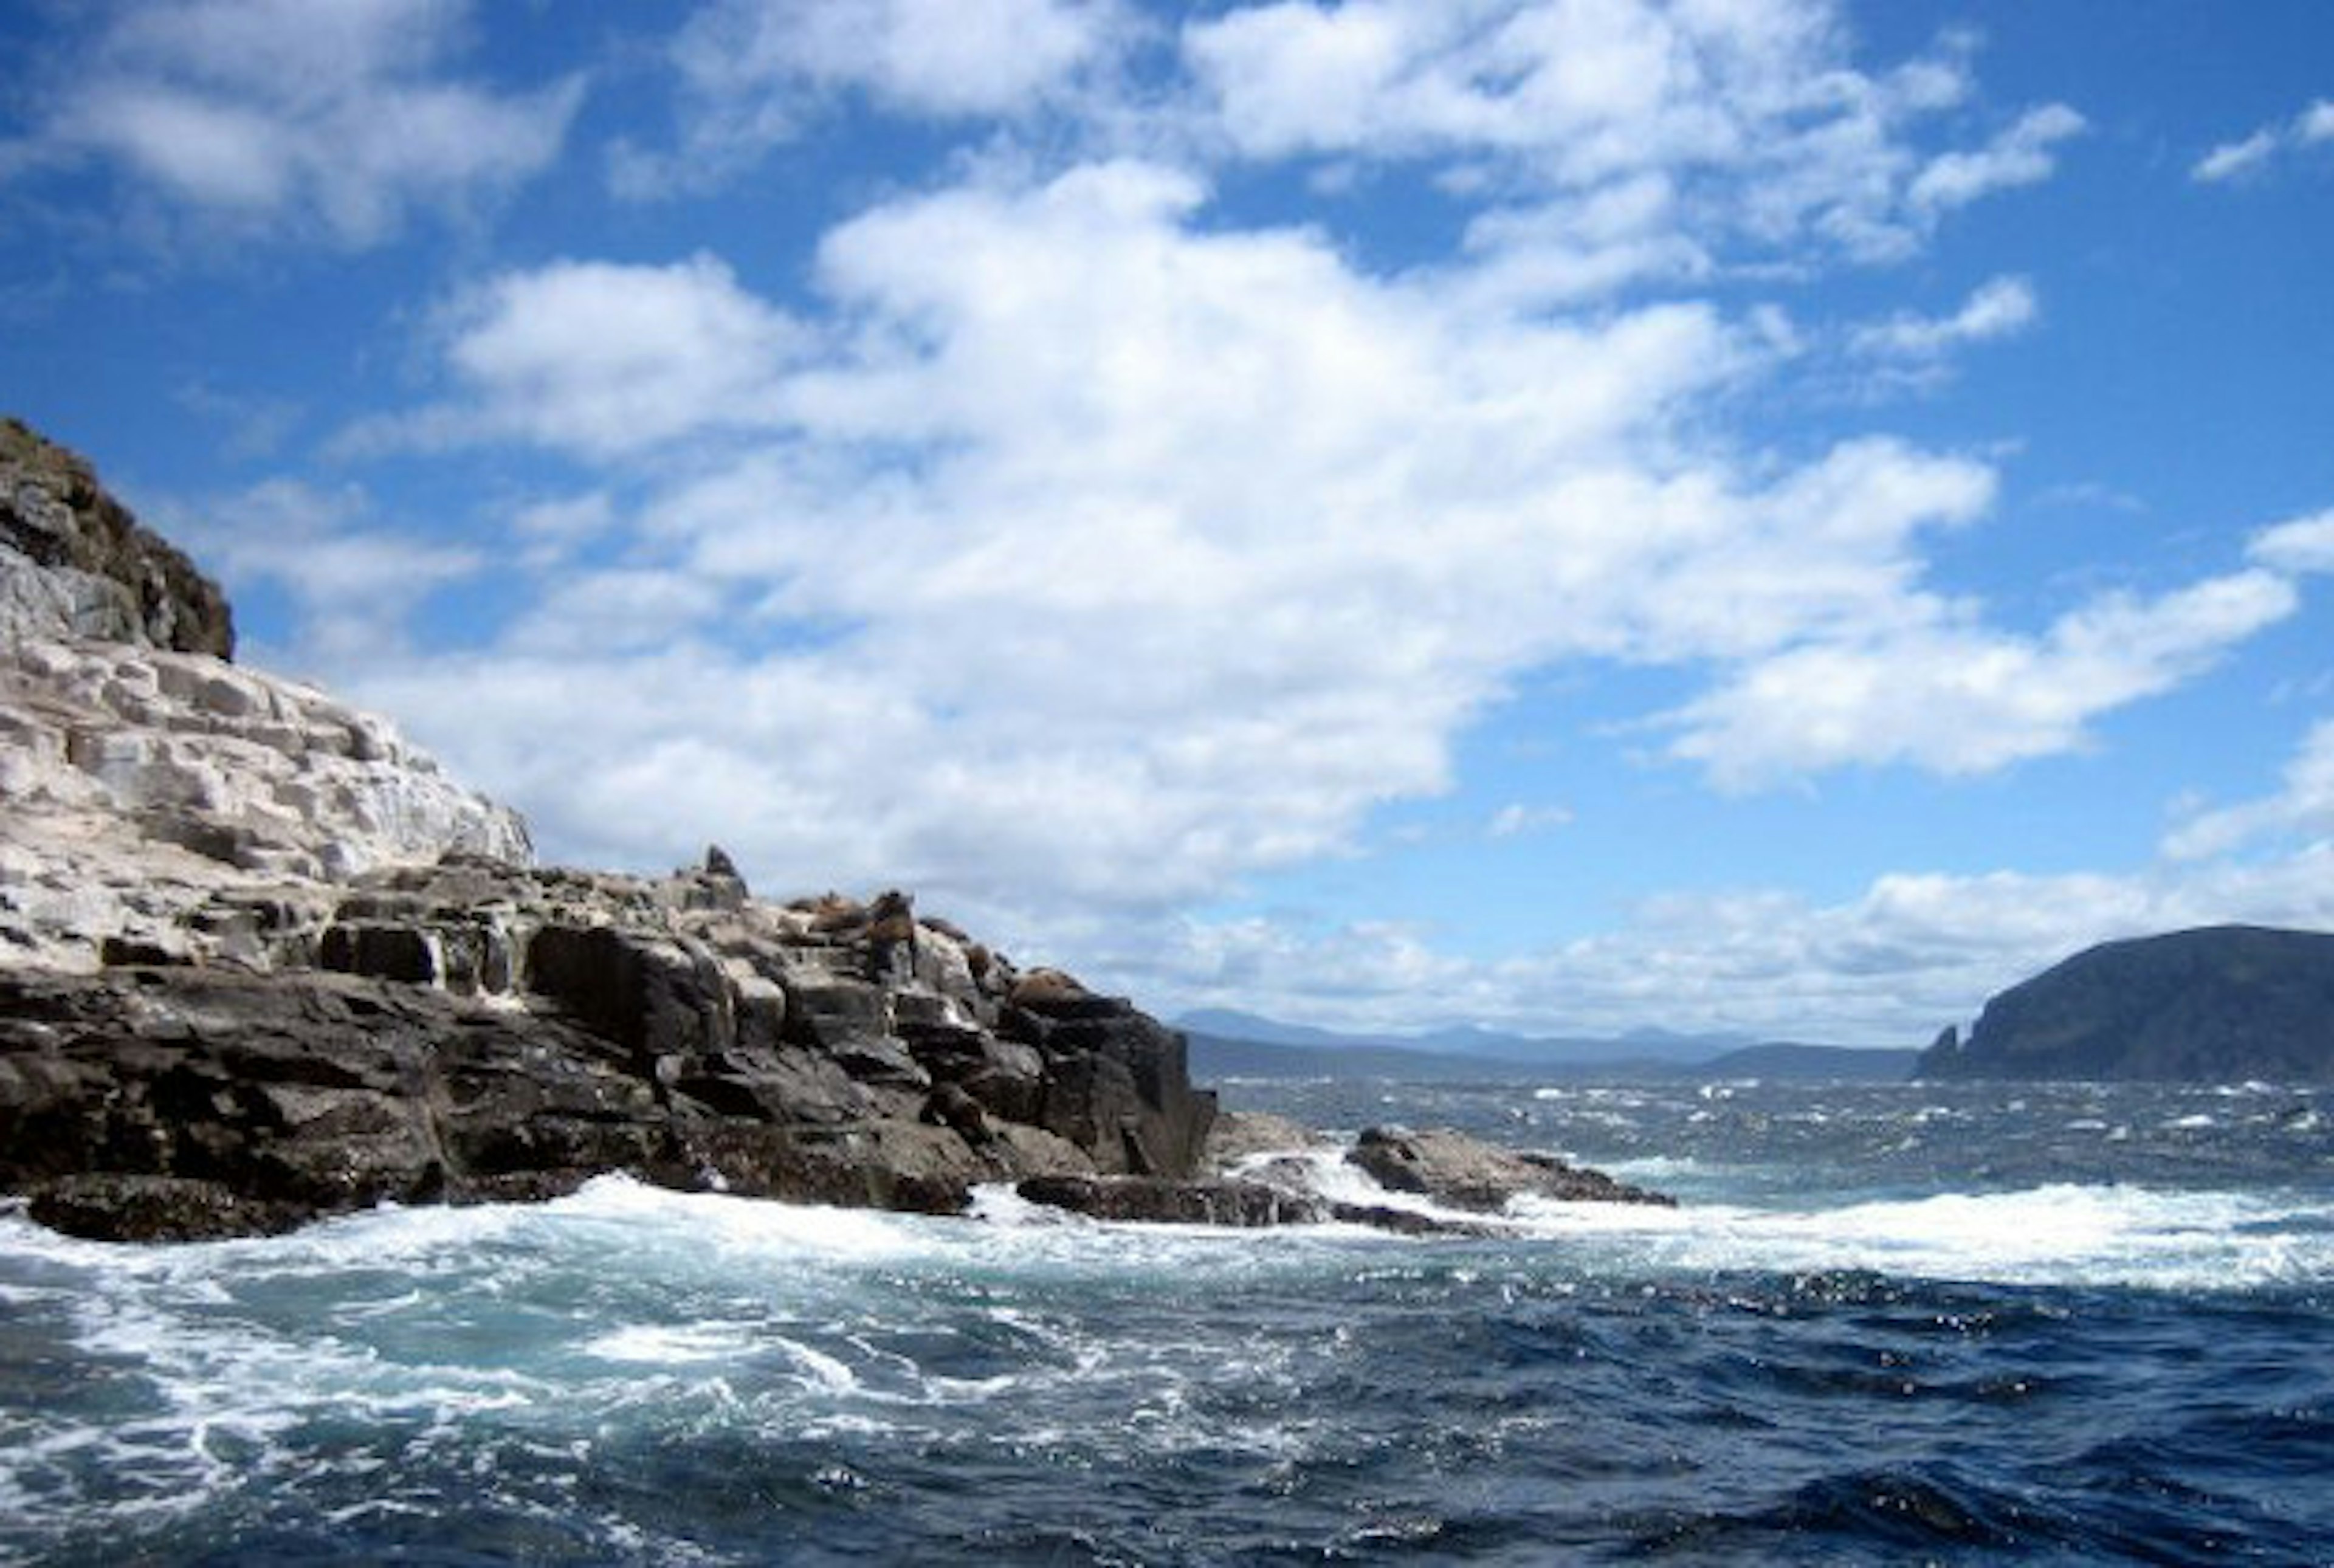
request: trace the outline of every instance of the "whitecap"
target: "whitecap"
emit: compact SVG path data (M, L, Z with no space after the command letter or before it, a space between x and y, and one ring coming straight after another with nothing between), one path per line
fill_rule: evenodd
M722 1323L680 1324L629 1324L597 1335L580 1347L585 1354L605 1361L663 1366L736 1358L749 1348L748 1330L743 1325Z
M2167 1192L2129 1186L2052 1185L2017 1191L1853 1203L1819 1209L1760 1209L1731 1205L1669 1209L1518 1199L1509 1211L1538 1235L1602 1244L1596 1261L1603 1266L1798 1272L1866 1270L1902 1276L2030 1284L2120 1285L2209 1291L2334 1278L2334 1205L2290 1203L2248 1194Z

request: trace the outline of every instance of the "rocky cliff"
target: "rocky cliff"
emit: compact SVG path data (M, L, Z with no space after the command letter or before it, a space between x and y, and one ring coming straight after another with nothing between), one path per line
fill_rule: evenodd
M924 1208L960 1207L970 1182L1044 1174L1191 1176L1215 1109L1187 1080L1181 1037L1060 973L1019 969L899 895L773 903L753 898L725 855L661 880L536 869L520 818L457 784L385 723L308 688L230 665L231 618L220 591L106 494L87 464L12 421L0 428L0 1192L25 1197L37 1218L89 1235L178 1236L270 1229L359 1204L557 1193L606 1169L742 1192Z
M521 819L453 782L384 723L311 688L230 665L232 621L219 590L103 492L88 465L11 421L0 427L0 1192L54 1227L103 1238L169 1239L272 1231L362 1205L549 1197L619 1169L663 1184L804 1200L958 1212L977 1183L1016 1180L1027 1198L1112 1218L1256 1224L1349 1219L1413 1231L1479 1228L1403 1207L1337 1204L1307 1188L1302 1159L1219 1176L1208 1169L1216 1100L1190 1083L1184 1037L1056 969L1023 969L900 894L757 899L722 851L664 878L536 868ZM1487 1213L1514 1194L1658 1202L1657 1198L1546 1159L1507 1156L1452 1134L1389 1133L1353 1150L1354 1164L1384 1157L1390 1188Z
M2334 1081L2334 934L2231 926L2104 944L2078 955L1988 1001L1966 1042L1950 1029L1921 1059L1916 1075L1931 1079L2159 1080L2220 1083L2252 1081L2299 1082Z

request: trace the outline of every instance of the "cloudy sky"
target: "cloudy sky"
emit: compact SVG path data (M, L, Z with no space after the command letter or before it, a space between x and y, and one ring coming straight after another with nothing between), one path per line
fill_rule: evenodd
M1162 1012L1228 1005L1329 1027L1714 1028L1853 1044L1918 1044L2001 986L2102 937L2224 919L2334 927L2334 8L2317 0L711 0L693 5L443 0L7 1L0 27L0 403L73 447L230 585L251 661L381 707L465 777L525 810L547 859L657 870L722 842L764 893L912 888L921 905Z

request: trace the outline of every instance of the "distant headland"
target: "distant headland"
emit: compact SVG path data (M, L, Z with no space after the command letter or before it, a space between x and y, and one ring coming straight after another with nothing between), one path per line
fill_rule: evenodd
M1949 1028L1919 1060L1921 1079L2125 1080L2210 1082L2334 1081L2334 934L2232 925L2110 942L2088 949L1990 999L1966 1040Z

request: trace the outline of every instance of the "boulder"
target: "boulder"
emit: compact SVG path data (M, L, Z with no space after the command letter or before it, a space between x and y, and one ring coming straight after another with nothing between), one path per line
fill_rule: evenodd
M1575 1168L1550 1155L1505 1150L1450 1129L1413 1130L1392 1127L1374 1127L1362 1131L1345 1159L1392 1191L1421 1194L1451 1207L1486 1213L1497 1213L1516 1197L1529 1195L1566 1201L1594 1201L1673 1205L1672 1198L1620 1182L1599 1172Z

